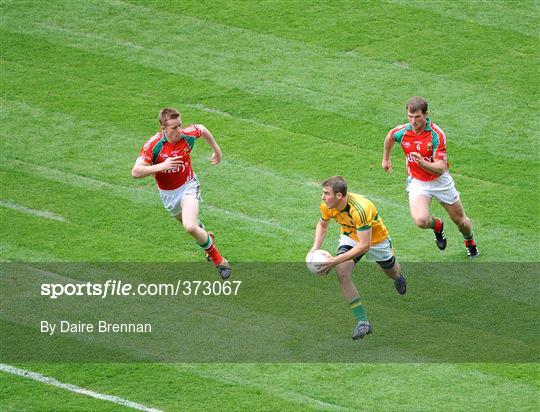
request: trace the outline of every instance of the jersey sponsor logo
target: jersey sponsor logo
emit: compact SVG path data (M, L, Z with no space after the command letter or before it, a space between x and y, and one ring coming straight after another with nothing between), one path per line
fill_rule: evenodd
M186 167L186 162L182 162L178 167L168 170L162 172L165 173L169 173L167 174L174 173L182 173L185 171Z
M409 148L411 144L409 143L411 142L403 142L403 147L408 148Z
M408 154L406 157L407 161L413 163L418 163L416 159L411 155L413 154ZM428 162L433 162L433 156L426 156L422 157L422 159Z

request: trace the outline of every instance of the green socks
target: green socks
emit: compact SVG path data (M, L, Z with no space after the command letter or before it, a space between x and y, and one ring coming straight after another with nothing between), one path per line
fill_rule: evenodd
M358 321L363 320L367 321L368 320L363 306L359 297L349 303L350 309L351 307L352 312L357 319Z

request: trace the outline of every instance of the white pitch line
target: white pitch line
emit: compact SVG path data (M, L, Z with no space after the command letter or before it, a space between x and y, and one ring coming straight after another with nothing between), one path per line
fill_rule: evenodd
M12 203L7 202L0 200L0 205L5 207L19 211L37 216L46 218L58 221L67 222L65 218L59 215L50 212L33 209L20 205Z
M76 393L107 401L138 410L149 412L162 412L161 410L153 408L118 397L99 393L70 384L63 383L53 378L45 376L35 372L29 371L4 364L0 364L0 371L16 375L50 385Z

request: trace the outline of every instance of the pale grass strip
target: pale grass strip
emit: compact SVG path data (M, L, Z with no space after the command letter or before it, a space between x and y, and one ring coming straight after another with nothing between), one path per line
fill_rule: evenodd
M39 175L41 177L69 185L86 189L103 189L116 196L125 198L135 203L144 204L154 204L159 205L159 197L156 189L152 189L129 187L114 184L102 181L39 165L33 165L20 161L14 161L13 164L18 165L24 165L26 170ZM205 202L205 208L217 214L225 215L233 219L240 221L246 221L256 225L264 225L291 234L296 233L291 229L279 224L275 221L253 217L237 211L229 210L211 205Z
M161 412L161 410L153 408L125 399L116 396L108 395L96 392L71 384L61 382L54 378L50 377L34 372L4 364L0 364L0 371L13 374L19 376L37 381L76 393L117 404L134 409L149 412Z
M190 364L175 364L178 369L188 371L203 378L216 379L246 388L253 388L262 391L280 399L319 410L332 411L347 411L352 409L340 405L322 401L322 400L297 392L273 385L268 385L264 383L255 381L248 378L242 378L236 373L227 371L226 365L222 365L222 367L211 370L213 371L203 370L196 365ZM245 364L247 367L260 364Z
M50 212L33 209L20 205L0 200L0 205L4 207L8 208L36 216L50 219L63 222L68 222L65 218L59 215Z

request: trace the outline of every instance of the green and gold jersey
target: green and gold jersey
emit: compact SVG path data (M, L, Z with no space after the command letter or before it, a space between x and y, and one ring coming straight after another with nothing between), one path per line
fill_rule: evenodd
M361 195L352 193L347 193L347 203L343 210L339 210L336 208L329 208L323 201L320 206L321 218L326 221L333 217L341 226L341 233L358 242L358 237L357 232L372 229L371 244L376 244L388 238L388 231L379 215L373 202Z

